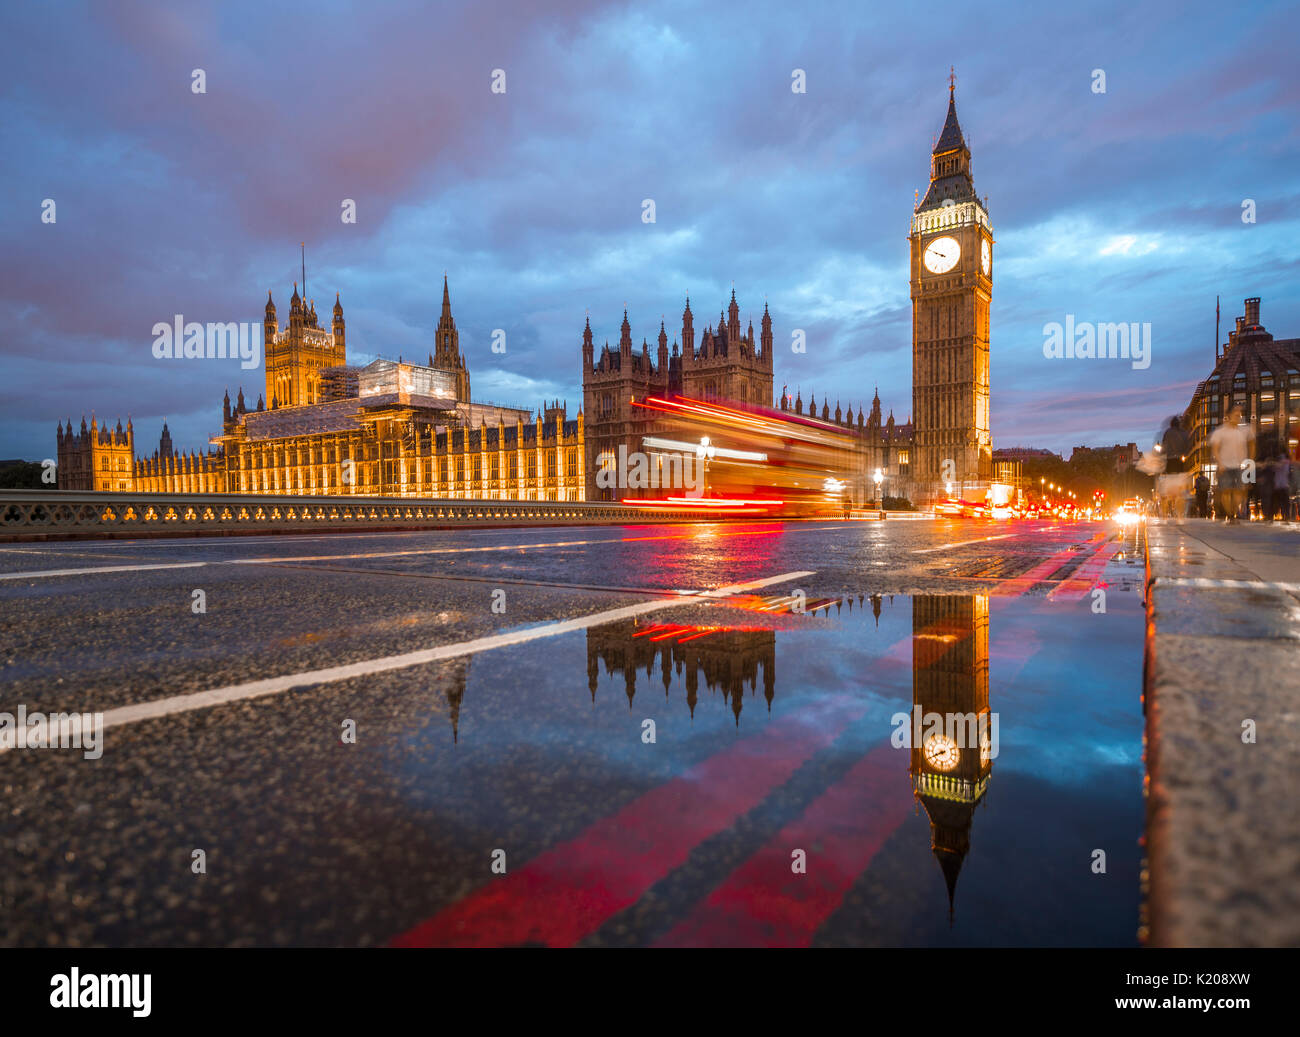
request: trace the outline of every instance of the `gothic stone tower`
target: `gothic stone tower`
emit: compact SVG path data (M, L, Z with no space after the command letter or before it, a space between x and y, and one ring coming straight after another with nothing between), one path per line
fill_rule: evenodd
M595 353L593 333L588 318L582 336L583 376L583 412L585 419L586 501L618 500L627 491L596 486L596 474L602 466L615 464L620 446L632 453L642 449L641 441L655 423L632 402L653 395L663 396L679 391L681 361L674 341L670 355L665 324L662 319L655 364L645 338L639 352L634 350L629 319L625 308L617 350L612 350L607 340L598 358Z
M296 281L290 304L290 322L284 329L278 329L276 308L269 291L264 316L264 342L266 381L266 399L271 407L302 406L321 402L320 372L322 368L346 364L345 325L341 304L336 296L331 330L327 331L319 325L314 303L300 298Z
M766 407L773 406L773 343L771 318L766 305L761 323L761 339L756 342L752 323L742 332L738 302L733 288L726 315L720 314L716 327L706 327L702 334L698 353L695 348L693 318L688 300L683 316L682 345L682 394L692 398L754 404Z
M447 279L444 274L444 288L440 318L435 333L435 352L429 356L429 366L455 376L457 402L470 403L470 378L464 355L459 349L459 339L457 327L451 311Z
M61 421L57 431L57 486L62 490L103 491L135 491L134 435L132 422L129 417L125 431L119 419L114 430L106 423L101 427L93 415L89 429L83 416L79 433L74 432L70 418L65 429Z
M974 191L969 155L955 111L954 85L951 81L947 119L933 151L929 190L914 212L911 227L911 296L913 303L913 406L915 441L912 472L917 500L932 500L946 493L946 482L953 481L953 494L960 494L962 484L991 478L989 313L991 289L993 231L985 208Z

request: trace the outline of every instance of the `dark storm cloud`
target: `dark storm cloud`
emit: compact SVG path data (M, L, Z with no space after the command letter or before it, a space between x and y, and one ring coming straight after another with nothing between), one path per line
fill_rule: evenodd
M261 392L261 373L208 362L161 364L148 353L156 320L258 320L269 288L283 314L299 271L298 242L308 242L308 290L324 313L341 292L353 358L427 354L446 270L477 396L535 406L545 397L580 399L579 336L588 310L598 342L616 341L625 303L636 343L656 340L662 316L672 340L689 290L699 334L736 289L743 320L759 321L766 298L776 323L776 382L846 407L869 403L874 386L900 421L912 410L906 238L914 191L925 189L930 146L944 119L947 67L956 64L958 109L997 234L992 322L995 439L1064 448L1090 428L1110 442L1145 435L1153 414L1177 410L1211 358L1213 296L1222 295L1225 328L1247 294L1264 296L1264 323L1279 336L1296 336L1297 110L1300 88L1290 50L1298 19L1284 3L1238 11L1211 4L937 6L874 13L859 6L522 3L437 5L229 4L12 5L0 13L0 112L8 144L0 153L0 320L5 321L2 455L47 456L59 417L134 415L143 453L166 415L179 444L200 448L217 425L222 390ZM1042 325L1072 312L1081 319L1153 322L1153 364L1146 372L1118 364L1071 367L1042 358ZM40 223L40 201L57 200L58 224ZM342 199L356 200L358 224L339 223ZM493 68L507 70L507 94L488 90ZM1255 198L1260 222L1242 225L1240 204ZM207 94L190 93L191 69L206 70ZM790 93L792 69L806 70L808 94ZM488 349L494 328L508 332L504 357ZM788 351L793 328L807 333L807 354ZM1107 94L1090 91L1092 69L1107 70ZM641 223L641 199L655 199L657 223Z

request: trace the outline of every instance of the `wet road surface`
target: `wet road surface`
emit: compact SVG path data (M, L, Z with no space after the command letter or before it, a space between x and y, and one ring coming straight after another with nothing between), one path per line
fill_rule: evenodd
M1133 945L1139 920L1142 819L1142 561L1115 527L1099 524L893 521L510 530L0 546L0 712L102 711L107 727L99 760L72 748L0 750L0 942L12 945ZM983 717L977 737L960 718Z

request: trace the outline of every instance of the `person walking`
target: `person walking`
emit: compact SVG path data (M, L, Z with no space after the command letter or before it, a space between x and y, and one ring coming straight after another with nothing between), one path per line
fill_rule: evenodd
M1289 457L1289 482L1287 502L1288 512L1291 522L1300 519L1300 501L1296 500L1300 492L1300 462Z
M1218 483L1227 522L1232 523L1238 521L1242 507L1244 486L1242 467L1248 459L1250 447L1250 429L1244 424L1243 413L1240 407L1235 406L1230 409L1223 422L1209 437L1209 443L1218 468Z
M1185 499L1189 481L1187 477L1188 467L1186 456L1191 450L1190 439L1182 428L1180 418L1175 415L1171 419L1161 438L1160 448L1165 460L1165 476L1161 483L1161 491L1170 518L1183 518L1186 511Z
M1272 468L1273 481L1271 499L1269 507L1269 517L1272 521L1279 513L1283 521L1290 521L1290 490L1292 462L1285 452L1279 452L1274 461Z
M1197 477L1194 484L1196 516L1203 519L1210 518L1208 498L1211 483L1202 470Z

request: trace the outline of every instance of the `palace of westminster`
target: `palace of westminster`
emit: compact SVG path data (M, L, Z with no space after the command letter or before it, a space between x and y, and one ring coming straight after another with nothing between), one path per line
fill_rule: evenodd
M165 422L157 451L138 458L133 425L58 425L58 484L61 489L141 492L312 495L346 494L457 499L572 501L611 499L620 491L597 488L596 471L621 446L639 452L643 438L658 428L649 412L632 402L650 396L674 396L773 408L774 332L766 304L757 337L751 320L743 329L734 289L726 310L697 334L689 298L672 344L662 321L653 355L646 339L635 349L625 310L616 347L596 347L589 318L582 334L583 398L575 417L558 401L539 412L474 402L445 278L441 311L427 365L378 358L364 367L347 364L345 315L337 294L329 327L321 327L314 304L294 289L284 326L269 292L263 322L265 388L252 407L242 393L224 400L222 429L206 452L178 453ZM989 314L992 231L985 207L976 196L951 86L946 122L932 153L929 190L913 212L910 237L913 314L913 421L883 420L878 394L868 411L842 411L840 401L790 398L784 390L775 405L781 411L834 424L855 442L847 491L854 504L873 499L872 474L880 471L892 493L927 501L943 492L944 482L987 480L993 472L989 426Z

